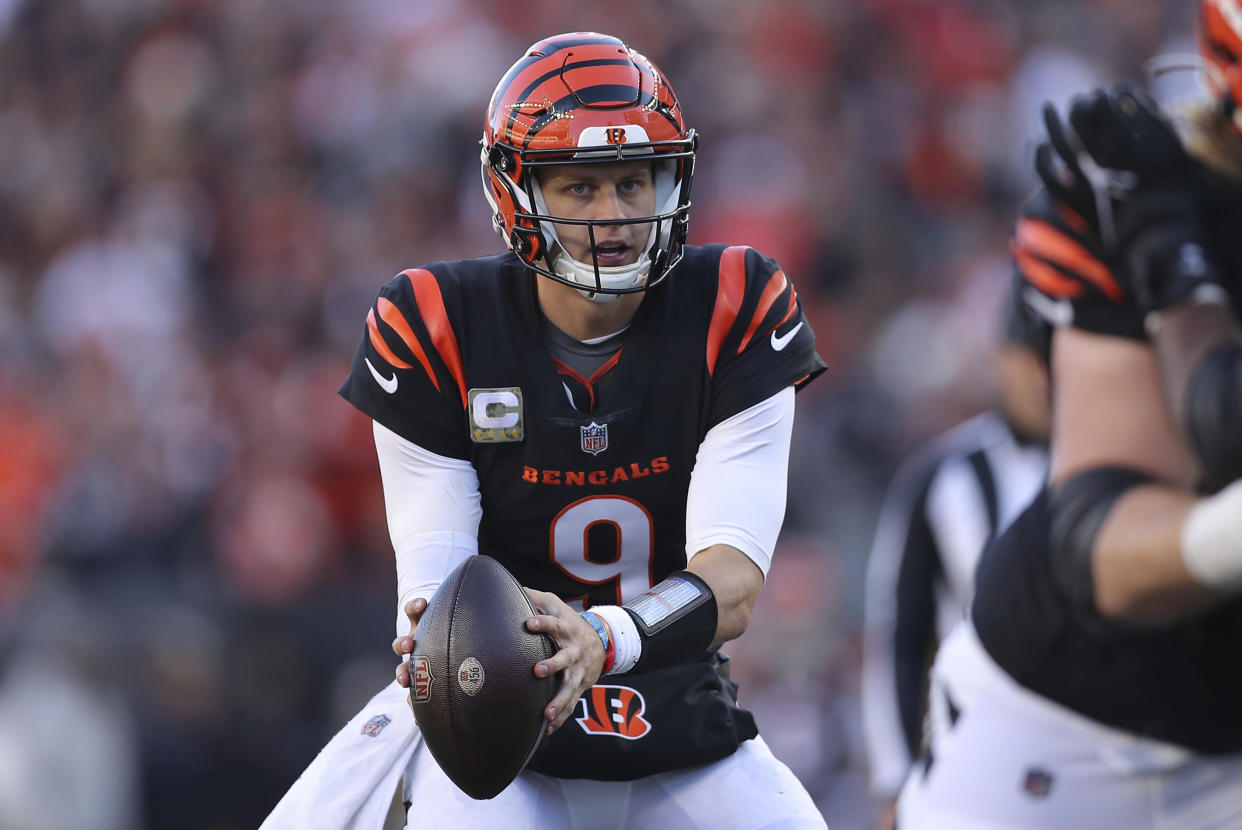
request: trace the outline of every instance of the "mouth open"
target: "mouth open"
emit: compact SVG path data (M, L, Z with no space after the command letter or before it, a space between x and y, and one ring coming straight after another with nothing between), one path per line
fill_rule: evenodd
M601 267L608 267L626 264L630 254L630 246L622 242L606 242L597 244L594 249L596 260Z

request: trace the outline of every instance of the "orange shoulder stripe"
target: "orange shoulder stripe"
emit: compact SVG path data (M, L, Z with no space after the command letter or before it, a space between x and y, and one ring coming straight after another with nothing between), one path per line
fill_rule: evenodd
M1024 278L1042 292L1053 297L1075 298L1080 296L1084 290L1084 286L1079 282L1062 274L1047 263L1022 249L1015 243L1011 241L1011 251Z
M787 309L781 320L777 323L777 327L782 325L793 317L797 310L798 297L797 296L796 291L791 290Z
M776 270L769 279L760 297L758 306L742 339L737 351L739 355L744 351L760 324L780 295L790 283L782 270Z
M737 318L744 295L745 287L745 255L748 248L744 246L730 246L723 251L720 259L718 287L707 338L706 357L709 375L713 374L722 345Z
M467 393L462 358L456 337L452 329L440 289L434 275L423 269L413 269L403 272L411 282L422 319L427 328L433 345L450 372L458 387L463 408L467 407Z
M1015 238L1018 246L1028 252L1073 271L1096 286L1113 302L1121 302L1124 297L1121 287L1106 266L1085 248L1066 234L1044 221L1031 218L1023 218L1017 223Z
M383 297L379 297L377 303L380 313L380 318L395 331L421 364L437 390L440 391L440 386L424 349L406 319L395 305Z
M378 330L374 309L370 309L367 314L366 319L371 344L384 360L394 367L402 369L410 369L412 365L401 359L390 349ZM383 302L388 302L382 298L379 299Z

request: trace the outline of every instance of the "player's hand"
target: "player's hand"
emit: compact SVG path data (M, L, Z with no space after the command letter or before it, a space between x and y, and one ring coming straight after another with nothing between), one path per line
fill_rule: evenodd
M1112 90L1096 89L1073 99L1065 122L1049 103L1042 110L1048 139L1036 150L1035 169L1046 188L1055 198L1086 220L1105 246L1111 247L1117 243L1119 218L1115 215L1121 202L1137 187L1183 178L1190 162L1172 125L1165 120L1156 104L1137 89L1121 86Z
M419 597L408 602L405 606L404 610L410 621L410 634L395 638L392 643L392 649L394 653L400 660L396 668L396 679L402 687L408 689L411 682L408 656L413 652L415 645L415 631L420 620L427 608L429 602L424 598Z
M573 713L582 694L597 681L602 671L605 657L599 635L581 615L554 594L526 588L526 592L538 614L526 623L529 630L550 635L557 642L558 650L551 658L538 662L533 670L540 678L562 673L561 687L545 709L548 735L559 728Z
M1145 312L1167 308L1186 300L1206 285L1212 285L1223 296L1223 289L1219 287L1219 272L1204 247L1197 196L1187 181L1171 181L1137 187L1118 209L1118 256L1124 262L1127 288L1137 306Z
M1038 194L1023 206L1011 243L1011 249L1018 275L1028 284L1021 295L1031 309L1054 326L1070 326L1095 333L1141 340L1145 338L1143 315L1129 298L1116 274L1122 270L1119 261L1100 241L1086 219L1057 200L1053 194L1045 191Z
M1202 247L1197 199L1193 186L1193 166L1172 125L1164 118L1156 104L1138 90L1120 86L1110 92L1100 89L1073 99L1066 125L1047 104L1043 112L1049 139L1036 153L1036 170L1051 195L1085 219L1086 226L1094 232L1112 263L1128 298L1142 313L1167 307L1185 299L1205 283L1216 283L1217 271Z

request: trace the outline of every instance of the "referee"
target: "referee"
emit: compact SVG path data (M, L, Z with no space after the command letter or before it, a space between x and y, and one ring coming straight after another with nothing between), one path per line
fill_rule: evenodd
M892 806L912 763L920 752L927 691L927 672L937 644L964 615L971 599L975 566L983 549L1040 492L1046 475L1049 410L1047 364L1051 330L1021 300L1022 280L1016 279L1004 305L1002 332L991 360L996 399L993 408L953 428L914 453L898 471L886 495L870 555L866 584L864 666L862 681L863 723L870 763L872 792L887 804L881 826L892 826Z

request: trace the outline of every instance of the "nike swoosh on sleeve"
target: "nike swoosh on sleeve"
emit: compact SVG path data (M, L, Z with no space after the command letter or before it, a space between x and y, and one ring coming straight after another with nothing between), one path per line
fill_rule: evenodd
M1026 287L1023 292L1024 301L1037 315L1053 326L1068 326L1072 324L1074 315L1072 303L1068 300L1050 298L1034 288Z
M377 371L368 358L364 357L364 361L372 376L382 389L389 394L395 393L398 387L399 382L395 372L392 378L386 378Z
M778 337L774 329L771 334L771 345L774 351L780 352L786 347L803 325L803 321L801 321L796 325L783 336Z

